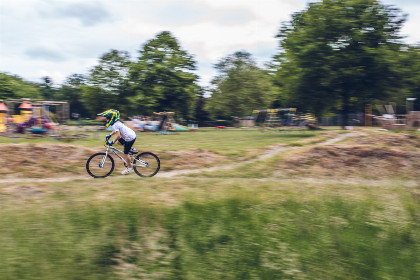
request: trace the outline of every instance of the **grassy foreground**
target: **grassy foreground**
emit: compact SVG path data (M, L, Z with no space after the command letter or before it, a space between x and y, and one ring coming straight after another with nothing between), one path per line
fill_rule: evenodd
M249 165L243 171L236 169L233 177L228 177L226 169L222 175L169 178L142 178L135 176L114 176L104 180L77 180L62 182L14 182L0 186L0 279L222 279L420 279L420 187L415 181L398 178L354 178L349 182L338 176L333 178L273 177L273 171L267 172L267 177L247 176L251 169ZM267 144L266 138L275 138L255 134L253 143L248 145L244 141L241 148L245 153ZM256 167L260 170L274 166L273 158L258 161ZM226 146L220 145L226 154L233 155L233 144L225 138ZM183 143L173 143L182 150ZM201 145L211 145L202 141Z
M418 279L420 264L420 213L419 198L414 196L409 187L396 186L391 182L383 182L382 187L360 184L305 183L290 180L286 182L232 179L227 180L209 179L139 180L135 178L113 179L108 186L103 181L21 185L9 186L9 193L18 188L27 192L8 199L3 195L0 219L0 279Z

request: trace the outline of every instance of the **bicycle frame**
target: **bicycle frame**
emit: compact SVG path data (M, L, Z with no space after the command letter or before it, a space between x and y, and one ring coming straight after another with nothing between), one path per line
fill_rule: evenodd
M120 154L124 154L122 153L124 152L110 145L106 144L103 146L107 147L105 154L100 165L101 169L104 166L105 162L106 159L109 153L109 149L114 154L127 165L128 165L126 161ZM136 159L134 155L130 154L132 155L129 155L132 160L133 160L133 166L143 167L147 167L148 165L148 163L143 161L140 159ZM135 160L136 163L134 163Z

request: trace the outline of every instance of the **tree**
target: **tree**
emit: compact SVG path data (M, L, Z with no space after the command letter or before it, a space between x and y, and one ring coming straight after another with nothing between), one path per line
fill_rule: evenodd
M44 99L47 100L52 100L56 99L57 91L55 87L54 89L54 84L52 78L47 76L46 76L42 78L43 83L42 83L38 86L40 87L40 91L42 94Z
M198 77L193 72L196 68L196 63L192 56L182 49L176 38L171 35L169 31L163 31L154 38L147 42L140 51L140 55L137 62L133 66L131 70L131 88L135 93L135 110L145 115L150 114L156 111L172 111L177 113L181 117L188 118L192 112L196 94L198 87L195 83Z
M204 95L204 90L202 89L200 89L197 94L197 97L194 110L194 114L193 116L196 121L200 122L204 122L209 121L210 118L209 113L205 108L206 103L206 99Z
M406 46L401 53L401 59L398 65L398 69L402 72L401 76L404 85L402 94L398 96L403 98L396 101L400 104L405 104L405 98L417 98L414 103L413 109L419 111L420 109L420 49L420 45L414 45L412 46Z
M0 99L5 100L9 99L28 98L34 99L41 98L41 94L39 90L38 84L30 82L25 81L21 78L17 76L11 75L4 73L0 73Z
M82 99L83 93L82 86L86 85L86 79L84 75L78 74L74 74L69 76L59 90L60 100L65 100L69 102L71 113L77 113L81 116L87 117L89 114L84 104Z
M214 118L230 118L234 116L242 117L251 115L253 110L257 109L268 108L272 103L274 95L274 89L269 75L267 71L260 69L252 58L250 53L242 51L238 51L220 60L215 66L220 74L211 82L214 86L211 97L209 98L207 107Z
M320 2L311 3L306 10L294 14L291 21L284 24L281 28L277 36L280 40L281 52L275 59L278 66L277 78L282 87L282 92L286 94L290 103L299 108L314 113L318 118L332 110L340 110L342 115L342 125L346 126L348 122L347 116L352 106L360 105L375 99L382 99L387 98L393 89L400 86L398 72L395 68L395 57L401 46L399 32L405 20L399 9L381 4L375 0L324 0Z
M98 87L104 90L110 94L119 95L122 87L128 79L128 75L131 64L130 57L129 53L125 51L111 50L101 56L99 60L99 64L95 66L90 70L90 74L88 78L88 83L93 86Z
M87 85L82 86L83 94L83 101L85 105L89 110L92 116L94 116L99 112L112 108L120 110L124 114L128 113L130 103L128 97L131 95L128 89L129 79L129 71L131 64L129 52L124 51L112 50L100 56L99 64L92 68L87 78Z
M88 111L91 117L96 117L98 113L102 112L109 108L115 108L116 103L117 105L115 96L111 95L106 91L101 88L96 86L83 85L81 86L82 92L82 101L84 105Z

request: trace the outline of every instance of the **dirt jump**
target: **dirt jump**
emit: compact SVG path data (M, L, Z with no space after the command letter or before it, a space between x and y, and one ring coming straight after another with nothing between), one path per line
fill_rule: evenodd
M253 157L236 162L224 156L208 150L200 149L190 149L179 151L168 151L161 155L162 168L155 178L165 178L183 176L205 172L225 171L272 158L278 159L270 163L272 171L268 176L286 178L293 176L318 177L343 176L357 176L367 178L401 177L420 181L420 136L413 134L390 134L384 135L368 134L361 132L350 132L352 133L333 134L316 143L300 146L277 145L265 147L264 151ZM78 179L85 180L94 180L86 173L85 166L86 159L92 154L102 150L67 144L1 144L3 151L15 151L11 153L3 153L0 159L0 184L6 184L10 182L60 182Z

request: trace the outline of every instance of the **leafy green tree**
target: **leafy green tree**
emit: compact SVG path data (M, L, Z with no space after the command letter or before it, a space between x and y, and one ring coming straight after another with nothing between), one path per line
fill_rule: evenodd
M193 117L196 121L201 122L205 122L210 120L210 116L209 112L205 109L206 101L206 99L204 95L204 90L202 89L200 89L197 94L197 97L194 110L194 115Z
M59 90L59 94L60 100L65 100L69 102L70 108L70 114L74 113L81 114L79 115L85 117L90 116L84 104L82 99L83 93L82 86L86 85L86 79L84 75L78 74L74 74L69 76Z
M90 117L95 118L97 114L104 111L109 108L121 109L116 107L116 100L115 96L111 95L103 89L99 87L86 85L81 85L82 95L82 101L84 105L89 113Z
M156 111L173 111L179 116L186 118L191 116L195 100L195 95L198 90L198 86L195 83L198 77L193 72L196 68L196 63L192 56L182 49L176 38L171 35L169 31L163 31L144 45L140 51L140 55L137 62L133 66L131 70L131 88L135 93L135 97L133 100L133 109L138 113L149 115Z
M59 99L57 90L54 86L54 83L51 77L46 76L42 78L42 80L43 82L39 85L40 89L41 94L42 92L43 98L43 99L48 100L55 100Z
M17 76L11 75L4 73L0 73L0 99L6 100L8 99L29 98L34 99L41 98L42 96L36 83L28 82Z
M107 109L112 108L120 110L125 115L129 109L129 102L128 98L130 94L128 90L129 77L128 77L131 64L129 52L124 51L112 50L100 57L99 64L92 68L87 78L87 85L82 86L82 99L86 108L88 109L92 117L98 113Z
M212 94L208 101L207 107L213 117L229 119L233 116L243 117L251 115L253 110L258 109L265 109L271 106L274 96L274 88L270 77L267 71L260 69L252 58L250 53L242 51L238 51L220 60L215 67L220 73L212 82L214 89L212 89Z
M88 78L88 83L93 86L98 87L102 89L111 94L118 96L120 93L121 88L122 88L128 79L128 75L131 64L129 52L124 51L112 50L102 55L99 60L99 64L95 66L90 70L90 74Z
M288 101L292 105L313 113L318 117L332 110L340 110L342 114L342 126L348 125L347 116L353 106L359 106L372 100L388 98L395 88L400 86L400 77L396 65L396 55L401 48L399 32L405 20L399 9L385 5L375 0L324 0L319 2L310 3L306 10L294 14L291 21L284 24L281 28L277 36L280 40L281 53L274 59L278 66L277 79L282 86L282 92L288 96Z
M399 104L405 104L405 98L417 98L414 103L413 109L419 111L420 109L420 45L414 45L412 46L406 46L401 53L401 60L399 65L399 68L402 73L401 75L404 86L403 89L404 93L397 95L404 99L396 100Z

